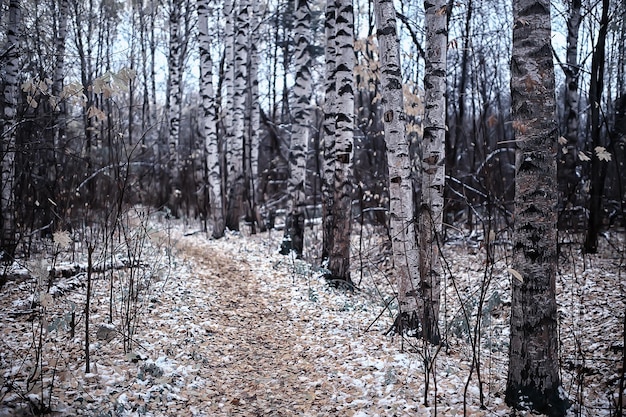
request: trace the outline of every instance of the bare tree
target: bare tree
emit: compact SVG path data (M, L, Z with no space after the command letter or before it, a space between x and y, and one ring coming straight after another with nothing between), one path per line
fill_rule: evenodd
M334 75L337 63L336 28L336 12L337 6L335 0L327 0L325 11L325 84L324 117L322 129L323 133L322 183L322 204L323 208L322 225L323 231L322 258L325 263L328 259L333 243L334 211L333 213L334 199L333 187L335 164L335 136L336 124L335 120L336 108L336 89L337 81Z
M284 238L281 247L281 253L286 254L293 250L299 258L302 254L303 250L304 233L306 160L307 149L310 135L310 127L312 123L310 102L312 93L311 74L312 59L310 54L311 36L311 13L308 0L295 0L294 30L296 67L294 89L294 104L290 107L293 111L293 121L291 137L289 162L290 168L289 190L290 198Z
M15 186L15 175L17 114L19 99L20 41L20 30L22 18L21 4L19 0L10 0L8 14L9 18L7 36L7 43L3 54L6 61L4 79L3 104L0 154L0 167L1 171L0 184L1 191L0 196L0 226L2 233L0 237L0 260L8 260L12 258L18 240L16 219L14 190Z
M398 291L399 313L394 325L396 332L400 334L418 335L421 330L420 322L424 314L424 304L419 292L420 285L419 264L419 251L415 218L414 190L411 170L412 166L409 149L409 143L406 136L406 115L404 111L403 86L401 70L400 49L396 24L396 12L392 1L377 0L374 4L381 67L380 78L382 93L383 116L389 173L390 212L389 217L394 266L394 274Z
M581 22L581 0L570 0L569 5L569 16L567 22L567 39L566 62L561 66L565 75L564 116L564 125L563 136L567 142L563 144L563 149L559 154L559 164L557 168L559 183L562 187L563 209L567 208L568 203L575 204L576 190L580 180L576 175L575 171L579 145L579 88L580 66L578 62L578 48L579 30Z
M354 113L354 76L353 72L355 64L354 43L354 12L351 0L337 0L334 6L334 36L327 37L327 42L334 42L335 59L334 64L334 71L330 76L334 77L335 86L334 96L326 97L336 100L336 105L330 104L334 110L334 142L325 143L325 157L329 156L331 160L327 167L328 173L332 172L332 177L328 176L333 194L332 203L329 208L332 212L332 227L326 231L332 234L332 244L328 249L328 269L327 278L334 282L340 281L351 282L350 275L350 244L352 219L351 210L352 197L351 168L353 145Z
M167 166L170 188L168 192L169 204L175 215L179 216L178 203L182 187L181 183L180 124L182 106L183 71L185 55L185 39L183 19L186 0L169 0L169 41L168 74L167 110L168 130L168 162Z
M236 14L234 34L233 59L233 75L232 128L232 134L229 138L227 145L228 170L227 174L229 183L228 188L228 208L226 216L226 226L232 230L239 230L239 224L243 211L245 184L244 160L246 99L248 52L248 40L250 26L249 15L249 1L242 0L235 8Z
M517 408L528 407L551 416L564 416L568 404L561 396L558 364L557 309L555 297L555 286L557 263L557 239L556 218L557 190L556 167L557 133L554 70L550 42L551 37L550 0L514 0L513 5L514 24L511 76L512 114L517 146L516 155L515 225L513 244L512 290L509 365L506 393L506 403Z
M438 343L440 339L438 326L441 270L440 263L440 248L442 235L445 173L446 92L447 34L447 22L448 8L445 0L425 0L425 4L426 52L424 84L425 104L423 146L423 153L420 168L422 199L419 217L420 245L420 296L423 300L422 334L425 339L433 343Z
M589 120L591 132L591 168L589 213L586 238L584 245L585 253L597 253L598 241L602 219L602 199L607 172L608 162L600 159L598 153L599 147L605 147L607 143L603 143L603 123L601 119L602 101L604 86L605 50L609 21L609 0L602 0L602 11L597 41L592 56L589 92L590 110Z
M200 61L200 91L201 99L200 132L205 144L208 195L210 207L210 215L212 222L212 237L217 238L223 237L225 229L223 207L222 180L219 150L219 139L217 133L217 116L213 82L213 61L211 55L211 39L208 26L209 10L209 0L197 0L198 18L198 37Z
M255 233L258 227L262 232L265 226L259 206L258 182L259 172L259 151L261 139L260 120L260 112L259 70L260 62L258 40L255 35L259 32L262 21L262 5L257 1L251 2L250 27L247 40L248 47L247 84L246 118L245 122L246 128L246 184L248 201L247 206L247 216L252 225L252 232Z

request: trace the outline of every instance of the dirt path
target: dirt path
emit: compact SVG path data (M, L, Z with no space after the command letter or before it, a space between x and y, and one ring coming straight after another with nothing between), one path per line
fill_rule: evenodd
M198 394L204 401L198 405L200 413L229 415L264 416L298 415L310 409L315 399L315 388L308 383L324 376L313 371L313 364L307 353L308 348L298 344L298 336L305 331L303 322L291 316L286 306L289 302L284 293L270 294L262 288L252 271L259 267L240 254L215 251L207 244L200 246L194 241L182 238L178 246L182 256L194 266L193 271L197 281L185 284L194 289L196 300L188 306L191 314L204 330L204 334L197 336L203 340L196 347L194 358L201 359L203 366L198 373L198 377L204 379L204 385Z
M55 415L140 417L290 416L406 415L405 411L419 409L415 373L416 361L405 355L398 355L397 345L381 335L390 324L382 320L367 331L382 309L363 296L332 291L304 265L277 254L275 234L250 237L231 235L219 240L208 240L200 233L187 237L182 226L167 230L155 228L149 237L155 244L135 278L144 283L132 311L132 352L124 351L124 328L119 327L121 291L116 292L113 329L100 338L100 329L109 326L110 277L94 279L90 312L90 371L86 374L84 356L84 321L79 317L74 336L60 321L72 308L81 313L85 294L77 277L70 278L77 282L67 291L59 294L33 325L26 314L11 316L13 309L29 311L36 278L11 283L0 296L3 341L0 345L0 375L4 389L0 394L0 417L26 415L41 403L42 396ZM41 382L26 380L33 372L37 334L41 334ZM123 290L129 277L126 270L114 274L115 284ZM167 249L170 242L177 242L173 256ZM60 323L51 331L48 323Z

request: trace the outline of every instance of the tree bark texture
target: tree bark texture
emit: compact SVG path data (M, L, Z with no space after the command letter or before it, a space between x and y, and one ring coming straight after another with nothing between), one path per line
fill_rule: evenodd
M227 155L229 187L228 196L228 209L226 219L226 226L232 230L239 230L240 226L239 222L243 214L245 189L244 161L245 127L246 97L248 52L249 20L249 5L247 1L241 1L236 9L237 17L235 21L234 40L234 65L232 121L232 134L229 138Z
M557 308L555 298L555 288L557 253L557 238L556 217L557 193L556 160L558 131L556 119L554 71L550 41L551 29L549 0L515 0L513 4L514 21L511 72L512 113L516 144L515 221L513 243L513 268L519 276L512 279L511 331L506 400L509 405L518 408L530 408L551 416L565 415L566 403L560 396L560 380L558 367Z
M246 121L247 153L247 179L248 201L249 216L255 229L257 225L261 231L265 230L264 220L260 212L259 203L259 196L257 192L259 172L258 173L259 159L260 132L259 75L259 52L258 43L256 37L250 34L258 33L261 22L261 4L257 0L251 3L250 31L248 38L248 70L247 107L248 109Z
M324 116L322 128L323 146L322 171L322 225L323 231L322 254L323 261L327 263L333 243L333 235L334 219L333 214L334 196L333 189L335 162L335 132L336 126L335 119L337 110L336 87L337 82L335 76L337 61L336 32L336 17L337 9L336 0L327 0L325 11L325 87Z
M0 260L7 261L12 259L18 239L15 206L15 192L16 132L16 120L19 97L19 77L20 28L22 13L20 0L11 0L9 3L6 54L6 62L4 80L2 124L1 132L0 165L1 172L0 183L0 226L2 233L0 237Z
M333 196L332 215L334 221L333 234L333 241L328 260L328 279L350 282L350 247L352 216L351 208L352 198L352 187L351 182L354 118L354 68L355 64L354 43L354 13L352 0L337 0L336 5L335 27L336 31L335 41L336 49L336 65L334 74L336 82L336 98L334 158Z
M310 54L311 36L311 13L308 0L295 0L294 29L296 73L295 74L295 83L293 89L294 103L291 107L293 113L289 160L290 173L289 182L289 189L290 199L284 237L281 247L281 253L286 254L293 250L299 258L303 253L305 204L306 158L310 134L311 118L311 108L310 104L312 91L311 76L312 59Z
M420 296L419 253L414 208L414 197L409 144L406 135L406 118L404 106L400 51L396 22L396 12L392 0L378 0L374 3L381 68L380 77L382 92L383 117L389 174L390 211L389 215L394 267L394 275L398 292L399 313L394 330L400 334L419 335L424 303Z
M426 52L424 85L425 101L423 148L421 164L422 198L419 215L420 249L420 296L423 300L422 334L425 339L433 343L438 343L440 339L438 326L441 270L440 261L440 244L443 220L445 172L445 134L446 130L445 117L446 101L445 96L446 88L447 16L448 12L445 0L424 1L425 8Z
M200 132L204 140L207 170L208 194L210 208L209 215L212 221L212 238L218 238L223 237L225 228L223 207L222 180L217 129L217 117L213 83L213 62L210 51L211 45L211 39L208 28L209 8L209 0L198 0L197 4L198 18L198 37L200 61L200 93L201 97Z
M169 72L168 85L169 86L168 99L168 170L170 177L170 186L172 187L170 197L174 199L174 203L178 198L178 193L181 186L179 183L180 177L180 161L179 148L182 95L182 84L183 74L182 69L183 63L182 48L182 26L181 28L183 0L170 0L169 23L169 47L168 68ZM177 214L176 204L173 204L172 210Z

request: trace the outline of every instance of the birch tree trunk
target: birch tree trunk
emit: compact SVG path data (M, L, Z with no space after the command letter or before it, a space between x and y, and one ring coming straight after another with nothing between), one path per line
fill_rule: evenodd
M228 209L226 217L226 226L232 230L239 230L239 224L243 211L245 185L244 168L245 119L246 103L247 72L248 50L247 40L249 29L248 1L242 0L237 9L237 16L235 28L234 49L234 66L232 124L232 137L229 138L227 156L229 168L228 174L229 182Z
M181 109L182 97L182 76L183 50L181 29L183 0L170 0L169 23L169 47L168 68L169 72L167 101L168 123L168 161L167 168L169 177L170 189L169 201L170 207L173 211L175 216L179 216L178 209L178 204L180 190L181 186L180 181L180 159L179 150Z
M422 337L433 343L439 343L440 337L438 326L441 270L440 261L440 249L443 218L445 175L445 112L446 106L445 93L446 89L447 15L446 0L424 1L425 13L426 44L425 75L424 79L425 107L423 143L423 154L421 162L422 200L421 209L419 214L421 295L424 303L422 321Z
M233 0L223 0L222 5L222 14L224 21L224 46L222 62L223 62L223 71L221 80L222 90L220 96L221 103L219 107L221 111L218 118L221 122L224 132L223 131L222 160L222 166L225 172L223 173L225 208L229 205L229 191L232 185L231 173L234 168L229 153L233 139L233 120L232 116L234 84L234 61L235 29L234 20L235 8ZM225 214L226 227L228 225Z
M420 323L424 314L424 304L419 292L420 285L419 266L419 251L415 221L413 188L409 145L406 135L406 116L404 112L403 87L401 69L400 51L396 23L396 12L391 0L376 0L374 4L381 69L380 73L382 89L383 116L389 173L390 214L389 212L394 267L394 275L398 291L399 313L394 325L395 331L400 334L418 335L420 331Z
M0 157L0 167L1 171L0 184L1 191L0 196L0 227L2 233L0 237L0 261L11 261L18 241L15 205L15 175L16 119L19 96L19 77L20 28L22 19L21 4L19 0L10 0L8 14L7 42L5 56L6 62L4 78L3 104Z
M150 103L148 65L149 67L148 54L148 25L146 21L146 11L143 6L143 4L138 5L139 37L141 60L139 65L141 69L142 79L143 83L142 84L143 89L142 94L142 109L141 114L142 122L141 127L143 132L145 132L150 124ZM142 145L145 145L145 134L142 134Z
M308 0L295 0L294 31L296 67L294 92L293 119L290 148L289 165L290 169L289 186L290 198L284 236L281 247L281 254L287 254L293 250L298 257L302 257L304 236L304 222L306 166L306 156L310 134L311 116L310 102L312 93L311 74L312 61L310 53L311 35L311 14Z
M261 16L260 2L255 1L250 4L251 12L247 42L249 50L248 53L248 67L247 71L248 75L247 79L246 128L247 147L246 152L246 186L248 193L248 216L253 226L252 232L256 234L257 226L261 232L265 230L265 225L258 206L257 184L258 174L258 165L260 138L260 118L259 95L259 51L255 34L260 32Z
M336 65L335 69L336 97L334 159L334 164L332 217L334 222L333 232L333 241L328 260L328 273L327 278L333 282L346 282L351 283L350 274L350 245L352 217L351 203L352 199L352 189L351 180L353 141L354 117L354 72L355 61L354 46L354 17L352 0L337 0L335 20L336 30L335 42L336 48Z
M323 230L322 257L323 262L327 264L333 244L333 235L334 219L333 214L334 196L333 191L335 163L335 135L336 125L335 120L337 108L335 71L337 63L336 30L336 0L327 0L325 12L325 100L324 104L323 135L322 182L322 226Z
M515 219L513 242L513 266L509 366L505 402L516 408L530 407L539 412L552 416L565 416L566 402L560 396L560 387L555 289L557 253L556 205L557 200L556 158L558 130L556 119L554 70L550 42L551 37L550 0L514 0L513 5L514 22L511 74L512 115L517 147L516 152Z
M197 0L198 20L198 37L200 60L200 94L201 98L200 133L205 144L205 150L207 170L207 185L210 208L209 215L212 221L212 238L218 238L223 237L225 228L223 208L222 179L220 163L219 146L217 131L217 118L213 82L213 63L210 51L211 41L208 28L209 8L209 0Z
M156 20L158 13L158 3L154 1L150 1L150 27L149 38L150 60L150 88L151 106L150 119L155 122L158 118L157 113L157 105L156 82L156 74L157 68L156 63L157 45L156 24Z

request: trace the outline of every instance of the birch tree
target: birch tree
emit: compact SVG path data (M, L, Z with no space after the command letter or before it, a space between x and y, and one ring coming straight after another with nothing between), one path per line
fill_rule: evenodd
M424 304L419 292L420 285L419 266L419 251L415 221L413 182L411 172L411 162L408 141L406 135L406 116L404 110L403 87L401 72L400 52L396 22L396 12L392 1L376 0L374 4L381 67L380 80L382 87L383 118L389 171L390 212L389 217L393 255L394 275L398 290L399 314L394 325L395 331L400 334L417 335L420 330L420 323L424 315Z
M351 203L352 198L351 173L351 164L353 145L354 113L354 76L353 72L355 64L354 43L354 12L351 0L339 0L335 2L334 24L335 62L334 71L335 85L334 98L336 105L329 104L334 107L334 142L326 143L325 156L330 156L330 164L333 175L328 177L332 182L333 192L332 203L330 207L333 225L332 230L332 244L328 249L328 271L327 278L332 281L342 281L351 282L350 271ZM333 40L332 34L330 39L326 38L328 43Z
M515 131L516 155L515 215L513 243L512 291L509 366L505 402L516 408L528 407L551 416L565 416L566 404L559 392L560 387L555 289L557 258L557 238L556 219L557 189L556 166L557 134L554 69L550 43L551 35L550 0L514 0L513 5L513 46L511 64L511 86L513 126Z
M209 215L212 221L212 234L213 238L223 237L225 229L223 207L222 180L217 129L217 117L213 83L213 61L211 55L211 40L208 27L209 9L209 0L197 0L198 20L198 36L200 63L200 94L201 98L200 133L205 144L205 152L207 173L207 185L210 208Z
M445 134L446 130L445 117L446 102L445 97L446 86L447 18L448 11L445 0L424 1L425 13L426 49L424 85L425 103L423 143L423 153L421 163L422 199L419 217L420 245L420 296L424 302L422 321L422 337L433 343L438 343L440 338L438 326L441 270L440 261L440 251L443 217L445 174Z
M294 89L294 103L291 107L293 111L293 121L290 146L289 164L290 168L289 187L290 199L284 237L281 247L281 253L286 254L293 250L299 258L302 254L303 249L306 161L306 155L310 134L311 114L310 103L312 91L311 78L311 70L312 62L310 53L311 33L311 13L308 0L295 0L294 31L296 69Z
M251 29L248 32L247 40L248 48L247 82L246 117L246 178L246 188L248 192L248 215L252 224L252 232L256 233L257 225L262 232L265 226L259 209L258 202L257 188L259 153L260 138L259 61L259 51L257 38L254 35L260 30L261 20L261 5L259 1L255 1L250 4L251 11L249 24Z
M182 88L183 74L182 70L183 62L182 16L183 2L186 0L170 0L169 21L169 46L168 69L168 85L167 102L166 106L168 114L168 172L171 190L170 190L170 197L175 199L169 203L175 203L178 196L180 185L180 157L179 152L180 130L181 107L182 101ZM177 204L171 207L177 216Z
M15 177L16 119L19 96L19 77L20 29L22 18L21 4L19 0L10 0L8 14L7 42L4 53L6 61L4 79L3 103L0 156L0 167L1 171L0 184L1 191L0 196L0 225L2 233L0 237L0 260L9 260L13 256L17 240L17 225L15 207Z
M322 226L323 230L322 257L323 261L327 263L333 243L334 213L333 209L334 201L333 187L335 163L335 135L336 125L335 118L337 101L336 96L336 88L337 82L334 75L337 63L336 30L336 0L327 0L325 10L325 85L324 117L322 126L323 140L322 177Z
M233 0L223 0L222 5L222 14L224 21L224 29L223 69L220 75L223 90L220 95L221 102L219 107L221 111L218 118L224 130L223 137L224 168L226 172L223 175L225 199L225 208L229 208L230 191L232 186L232 174L236 167L232 165L237 162L231 155L232 142L234 141L233 134L233 120L232 116L234 83L234 68L235 26L234 22L235 4ZM227 227L232 227L228 222L225 212L225 221Z
M241 0L235 9L237 12L234 31L233 82L232 111L232 133L227 144L228 176L229 183L228 200L228 209L226 217L226 226L232 230L239 230L239 222L243 212L245 184L244 169L244 145L246 101L248 46L247 40L249 29L249 1Z

